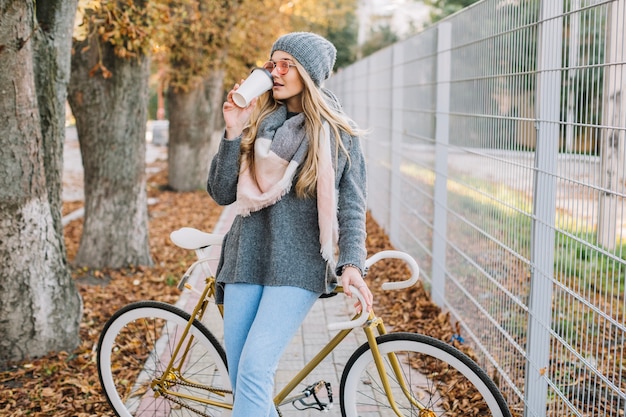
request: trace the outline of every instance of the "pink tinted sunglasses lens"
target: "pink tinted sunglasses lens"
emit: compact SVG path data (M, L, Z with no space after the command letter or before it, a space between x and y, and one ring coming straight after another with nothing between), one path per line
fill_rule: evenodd
M264 64L263 68L271 72L272 72L275 67L277 67L279 75L285 75L289 70L290 65L288 61L280 60L282 61L272 62L274 61L269 61Z

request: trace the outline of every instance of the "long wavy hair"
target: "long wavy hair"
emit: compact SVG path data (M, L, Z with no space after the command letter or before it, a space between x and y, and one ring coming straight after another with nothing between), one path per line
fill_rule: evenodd
M308 151L295 184L295 189L297 197L310 197L315 195L318 171L318 157L323 121L327 121L331 131L336 139L336 145L335 156L340 150L349 155L341 137L341 132L345 132L351 136L358 136L362 134L341 110L333 108L326 100L323 93L315 84L302 65L294 59L295 64L299 74L303 81L304 85L302 96L302 106L305 117L305 124L306 134L309 141ZM241 145L240 162L250 168L253 179L255 171L254 147L260 123L282 104L273 98L271 90L260 97L252 113L248 124L244 130Z

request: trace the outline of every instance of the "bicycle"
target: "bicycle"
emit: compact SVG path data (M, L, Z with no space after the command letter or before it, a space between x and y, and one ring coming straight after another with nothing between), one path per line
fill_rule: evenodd
M215 297L216 281L208 264L217 260L211 249L221 246L223 235L206 233L192 228L183 228L171 233L171 240L179 247L195 251L198 258L187 270L179 282L179 289L189 289L198 299L191 314L173 305L156 301L143 301L132 303L120 309L108 320L100 336L97 348L97 365L101 384L108 402L118 416L162 415L167 416L223 416L231 414L232 398L225 352L217 338L202 322ZM333 406L333 390L329 383L322 380L309 385L300 393L289 396L317 366L328 355L355 329L361 328L367 339L351 356L343 370L339 390L341 416L416 416L425 417L467 415L468 408L482 416L511 417L506 402L495 384L480 367L461 351L441 341L421 334L401 332L388 334L382 320L372 312L363 311L348 321L328 324L337 334L273 398L280 416L280 407L290 403L299 409L310 408L326 411ZM383 259L400 259L407 263L412 276L405 281L384 283L381 288L388 290L407 288L417 281L420 269L414 259L404 252L389 250L380 252L367 259L366 271L375 263ZM199 265L205 270L204 288L200 291L187 282ZM362 296L356 288L351 287L353 293L363 302ZM339 285L331 296L344 291ZM222 306L217 305L218 317L223 314ZM462 393L459 401L457 391Z

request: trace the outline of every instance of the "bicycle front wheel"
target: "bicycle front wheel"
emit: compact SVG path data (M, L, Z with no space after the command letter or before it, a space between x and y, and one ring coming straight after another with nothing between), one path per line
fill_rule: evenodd
M168 374L163 374L179 343L184 330L190 319L190 315L177 307L164 303L152 301L145 301L130 304L117 311L106 324L99 339L97 357L97 366L102 387L109 403L119 417L156 415L171 416L207 415L216 416L230 415L228 408L232 403L225 353L218 341L202 324L195 319L173 362L173 366Z
M377 369L371 349L367 343L361 346L351 357L344 370L340 386L340 400L342 416L353 417L369 415L384 416L415 416L424 417L447 416L469 416L510 417L510 412L502 395L494 383L480 367L468 357L457 349L436 339L427 336L411 333L391 333L377 337L377 343L381 356L388 385L387 390Z

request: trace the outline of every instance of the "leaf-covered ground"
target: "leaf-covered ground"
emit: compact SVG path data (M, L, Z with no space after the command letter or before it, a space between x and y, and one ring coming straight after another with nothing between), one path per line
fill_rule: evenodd
M176 284L195 254L178 248L169 241L170 232L186 225L208 231L213 229L222 211L204 191L176 193L167 190L167 176L165 162L159 161L161 170L148 180L148 195L157 202L149 206L150 220L149 225L150 243L154 267L134 267L121 270L91 270L74 268L73 276L84 303L84 312L80 329L80 345L72 351L51 353L43 358L35 358L12 364L0 373L0 415L9 417L24 416L56 416L65 417L114 416L101 392L95 362L94 352L101 329L108 318L123 305L140 299L153 299L174 303L179 295ZM449 317L430 301L429 296L420 283L409 290L390 294L379 291L381 281L405 279L408 272L402 262L389 260L378 263L372 267L368 276L375 295L375 309L395 330L418 331L449 342L457 331L450 324ZM378 251L393 248L384 232L372 218L368 217L368 252L372 254ZM77 252L83 221L78 218L64 228L68 258L71 262ZM82 206L82 201L64 203L64 215Z

